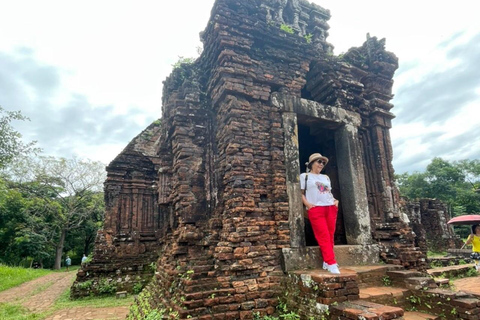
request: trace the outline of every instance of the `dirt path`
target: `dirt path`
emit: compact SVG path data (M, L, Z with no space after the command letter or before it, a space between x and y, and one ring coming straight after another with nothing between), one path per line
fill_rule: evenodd
M0 302L19 302L24 306L33 311L42 311L47 310L60 295L67 288L71 285L77 272L55 272L25 283L19 286L0 292Z
M0 292L0 303L11 303L20 304L32 312L40 312L47 311L61 295L66 290L72 285L76 275L76 270L69 272L60 272L52 273L47 275L25 283L19 286ZM128 307L95 308L83 307L78 307L56 311L44 320L115 320L124 319L128 313Z

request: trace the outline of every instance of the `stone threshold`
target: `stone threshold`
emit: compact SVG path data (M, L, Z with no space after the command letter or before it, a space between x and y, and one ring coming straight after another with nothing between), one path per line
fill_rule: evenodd
M316 269L322 269L323 260L318 246L310 246L312 247L288 248L282 248L282 267L285 273L286 272L297 270ZM372 245L339 245L334 247L334 250L338 264L341 266L352 266L373 265L379 263L379 245L370 244Z

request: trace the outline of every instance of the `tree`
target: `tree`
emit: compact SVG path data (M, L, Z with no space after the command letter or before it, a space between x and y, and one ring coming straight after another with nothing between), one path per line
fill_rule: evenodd
M480 194L479 190L480 184L480 160L463 160L450 162L439 158L434 158L431 163L427 166L426 171L421 173L415 172L411 174L405 173L396 177L401 194L411 199L424 198L437 198L448 204L452 208L454 216L467 213L480 213Z
M26 195L15 188L11 188L11 183L8 181L0 180L0 255L2 262L16 265L26 258L32 258L43 266L44 259L48 259L52 254L51 246L48 243L52 235L41 231L48 229L48 220L36 212L45 212L44 206L49 204L40 198ZM36 232L32 232L33 228ZM53 210L47 210L52 212Z
M22 135L12 127L11 122L14 120L18 120L22 121L29 120L28 118L22 115L20 111L6 111L0 105L0 169L4 168L9 163L18 155L27 154L33 152L37 152L39 149L34 148L36 141L25 144L21 141Z
M29 212L30 221L37 219L36 223L26 225L24 232L29 234L33 239L34 235L37 240L43 238L55 247L55 258L54 269L60 269L67 233L82 227L87 220L93 216L98 216L99 211L103 211L103 198L101 194L103 182L106 176L103 163L85 160L48 157L40 157L35 159L25 158L21 161L16 162L15 167L11 167L9 172L12 179L16 181L16 186L26 195L41 199L42 205L29 207Z

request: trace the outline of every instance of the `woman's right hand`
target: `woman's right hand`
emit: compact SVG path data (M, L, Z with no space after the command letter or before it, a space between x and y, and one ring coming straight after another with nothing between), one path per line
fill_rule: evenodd
M468 236L466 243L465 241L465 245L471 244L472 240L473 242L473 236L475 235L471 234Z

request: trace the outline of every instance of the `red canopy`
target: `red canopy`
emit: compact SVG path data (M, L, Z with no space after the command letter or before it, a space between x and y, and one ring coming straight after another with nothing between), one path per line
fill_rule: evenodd
M480 224L480 215L461 215L463 216L458 216L451 219L447 222L448 224L457 225L469 225Z

